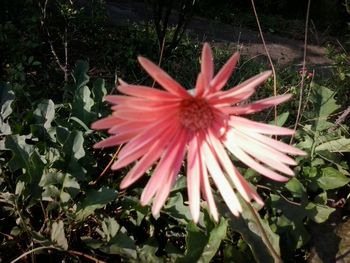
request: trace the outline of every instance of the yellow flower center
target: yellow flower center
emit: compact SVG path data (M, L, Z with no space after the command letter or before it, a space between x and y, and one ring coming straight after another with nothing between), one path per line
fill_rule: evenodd
M187 99L182 101L180 105L179 116L181 124L186 128L191 130L196 131L200 129L204 129L210 126L214 117L214 115L211 107L206 100L202 99L194 98L190 98L192 99Z

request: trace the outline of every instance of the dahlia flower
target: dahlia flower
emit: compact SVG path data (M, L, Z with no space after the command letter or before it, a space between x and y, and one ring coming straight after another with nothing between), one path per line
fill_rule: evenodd
M218 221L218 213L212 191L212 184L214 184L234 216L239 216L242 208L237 196L237 192L248 202L254 201L263 206L263 201L244 178L232 162L229 153L257 172L273 180L284 181L294 174L288 165L296 165L295 161L286 154L303 156L304 152L294 147L271 138L270 135L292 135L294 130L249 120L243 116L258 112L288 100L292 95L281 95L245 104L239 103L251 97L258 86L262 85L271 75L270 70L259 74L228 90L222 90L234 70L240 54L235 53L215 76L211 47L206 43L203 48L201 60L201 70L198 76L195 89L189 92L159 67L144 57L138 58L140 64L151 77L161 86L164 90L138 85L131 85L121 81L117 89L122 95L107 95L105 100L112 104L113 114L92 124L92 130L108 129L110 137L96 144L94 148L102 148L124 144L117 159L112 166L113 171L136 162L122 181L120 187L127 188L145 174L150 168L155 167L141 195L141 204L146 206L153 198L152 213L156 216L164 204L177 178L184 160L187 159L186 170L188 195L190 211L194 221L198 221L200 212L201 196L205 199L213 219Z

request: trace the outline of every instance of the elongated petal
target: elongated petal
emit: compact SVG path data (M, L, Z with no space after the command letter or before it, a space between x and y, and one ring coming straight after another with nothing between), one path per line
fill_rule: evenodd
M247 202L250 202L252 198L253 199L257 201L257 203L261 204L262 205L263 203L259 196L253 191L247 182L242 177L237 170L233 165L225 150L220 141L219 141L211 130L209 130L209 137L211 144L213 147L217 155L217 157L221 165L226 171L236 188L242 196Z
M123 93L132 96L142 98L150 100L171 101L175 101L180 99L179 97L168 92L144 86L134 85L120 85L119 87L118 85L118 90Z
M172 173L173 169L172 165L174 164L176 156L179 154L179 149L184 146L177 143L185 135L180 131L172 137L172 140L167 148L164 152L158 164L145 188L142 193L141 198L141 204L146 205L151 200L158 190L158 189L163 187L163 183L167 182Z
M291 135L295 134L293 130L277 126L261 123L260 123L236 116L231 116L229 122L230 126L243 131L243 132L247 131L273 135Z
M202 52L201 67L201 71L203 78L203 80L205 87L209 87L209 83L212 79L213 78L214 70L213 60L212 51L208 43L204 43Z
M204 135L200 133L196 135L197 141L198 148L197 151L200 169L200 179L201 187L204 198L207 202L209 210L213 218L217 223L219 219L219 218L217 209L213 195L209 180L207 169L205 163L204 156L202 155L203 143L205 143L204 139Z
M213 179L225 202L231 211L234 215L238 216L242 209L237 197L226 178L217 162L216 158L209 146L205 143L203 143L203 148L202 155L205 159L205 163Z
M161 208L165 203L165 202L169 195L171 189L174 185L175 184L178 173L181 167L182 162L184 158L186 148L187 140L188 140L187 133L183 131L180 137L177 141L177 146L179 146L172 150L175 152L175 157L174 155L173 160L170 167L170 173L165 182L161 184L161 188L158 189L157 193L153 202L152 209L152 214L155 216L159 214Z
M234 154L237 158L250 167L259 173L273 180L283 182L288 180L289 179L269 169L257 162L247 154L232 140L230 140L226 138L224 141L226 148L230 150L232 154Z
M198 153L198 149L197 140L194 135L189 143L187 158L187 186L190 209L191 214L193 219L196 224L199 220L200 206L200 165Z
M235 52L220 70L214 78L210 83L210 85L214 91L218 91L222 89L226 84L232 73L235 68L240 56L238 52Z
M114 126L114 125L118 125L126 122L123 120L117 117L113 116L109 116L109 117L104 118L95 122L91 124L91 129L100 130L107 129Z
M282 95L265 99L259 100L249 104L240 106L236 106L224 109L224 112L228 114L241 115L243 115L255 113L266 109L279 104L288 100L293 96L289 94L287 95Z
M235 87L231 89L226 91L220 92L214 95L213 98L226 99L231 98L235 98L241 94L243 93L255 91L257 87L264 83L270 76L271 75L271 71L266 71L247 80L241 83Z
M137 133L135 132L129 132L120 136L118 135L112 136L102 141L97 143L93 146L95 149L100 148L110 147L122 144L132 139Z
M299 155L303 156L307 154L307 153L297 148L282 142L283 141L278 141L271 138L267 136L253 132L246 132L246 134L252 138L256 139L258 141L275 149L281 152L286 153L293 155Z
M188 92L178 83L159 67L149 60L145 58L141 57L138 57L139 62L142 66L152 78L156 81L165 89L171 93L178 96L185 98L190 98L190 96Z

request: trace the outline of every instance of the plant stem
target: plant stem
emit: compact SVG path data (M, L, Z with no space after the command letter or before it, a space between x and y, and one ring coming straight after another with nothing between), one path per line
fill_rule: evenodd
M283 262L281 258L274 248L269 239L266 232L263 227L260 221L260 218L257 212L253 206L248 202L245 201L249 209L255 220L256 225L258 228L260 232L262 238L270 253L273 258L275 263L281 263Z

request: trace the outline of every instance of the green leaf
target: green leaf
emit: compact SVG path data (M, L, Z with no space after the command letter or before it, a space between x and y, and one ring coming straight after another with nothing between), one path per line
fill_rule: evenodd
M27 136L14 135L10 135L5 138L5 148L11 150L13 155L11 159L8 163L9 167L12 172L16 171L17 169L24 168L29 169L30 165L29 160L29 158L34 149L33 145L28 145L25 141L27 137Z
M88 126L89 126L92 120L94 119L95 115L91 110L92 106L94 105L94 101L91 97L91 93L89 87L85 86L84 86L77 88L75 95L74 100L72 104L72 115L78 118L79 119Z
M250 246L255 259L258 262L266 263L273 262L273 258L269 251L268 246L263 239L260 229L258 224L260 223L267 235L268 240L272 245L276 253L280 255L279 236L273 232L268 224L258 215L259 222L256 222L256 218L249 207L247 205L245 201L241 201L242 208L243 210L241 216L237 218L230 216L229 224L233 230L239 232L242 236L242 237L248 244Z
M92 190L87 191L86 196L86 197L78 206L76 214L76 220L81 221L85 220L89 215L93 214L96 209L99 209L104 207L109 203L116 199L117 193L115 190L104 187L103 187L97 191L92 189Z
M85 156L85 153L83 145L84 141L83 133L80 131L72 131L66 139L63 145L63 151L66 157L66 160L71 160L69 159L74 158L77 160Z
M317 223L323 223L328 220L329 217L331 213L335 212L335 208L332 208L325 205L312 203L309 203L305 208L308 213L309 218L316 222Z
M340 152L350 152L350 139L344 137L339 139L329 141L321 144L316 147L315 150L316 152L321 151Z
M73 71L73 75L76 85L76 89L78 89L81 87L85 86L89 81L89 77L87 74L89 67L89 66L88 62L82 60L78 60Z
M56 246L64 250L67 250L68 248L68 242L65 236L63 220L59 220L58 222L54 222L52 225L51 230L51 239L54 244L56 244Z
M219 248L222 241L226 236L226 233L228 224L225 219L221 218L220 223L216 225L211 229L207 227L208 234L205 234L198 226L191 222L187 225L186 250L184 257L178 259L176 262L181 263L192 262L209 263L216 253Z
M8 86L1 83L0 84L0 134L4 135L8 135L11 134L11 128L9 124L7 123L6 119L10 116L13 111L12 110L11 105L15 98L14 93Z
M310 100L313 104L314 109L310 112L314 112L311 117L315 120L313 127L314 131L322 131L333 126L331 122L330 124L327 120L330 115L341 106L336 104L336 100L334 98L335 92L323 86L319 86L314 84L312 92L310 98Z
M0 120L4 121L13 111L11 107L11 105L15 98L14 92L9 88L9 86L2 83L0 83Z
M331 167L327 167L322 169L322 173L320 177L317 179L317 183L319 187L325 190L335 189L343 186L349 183L350 182L350 178L345 176L337 170Z
M51 122L53 121L55 114L55 108L54 104L52 100L45 100L41 102L34 111L33 113L37 123L42 124L47 129L51 127Z
M180 192L177 192L174 197L169 198L164 210L166 214L178 220L180 223L187 224L191 219L192 218L189 210L189 207L184 205L183 197L182 196Z
M286 122L289 116L289 112L284 112L280 114L277 117L277 126L283 126ZM269 122L270 124L275 125L275 120L273 120Z
M292 177L285 185L285 188L289 190L292 193L293 197L300 198L306 198L306 190L304 186L301 183L296 177Z

